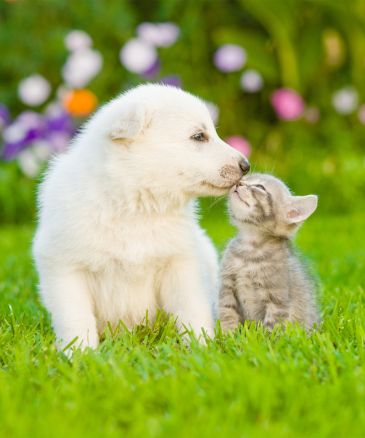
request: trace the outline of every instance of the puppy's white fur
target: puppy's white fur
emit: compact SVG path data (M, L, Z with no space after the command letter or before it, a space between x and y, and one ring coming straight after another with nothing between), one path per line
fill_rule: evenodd
M218 276L217 256L212 243L199 226L194 213L193 199L198 196L223 194L241 178L239 162L244 158L218 137L207 108L201 100L179 89L158 85L143 85L123 94L101 108L87 123L66 154L58 157L51 165L39 192L39 223L34 242L33 251L40 280L40 291L44 304L51 314L55 331L61 346L65 346L77 337L76 345L83 347L96 347L107 322L115 326L121 319L129 328L142 321L147 312L152 319L159 307L177 316L179 323L192 328L198 335L203 327L209 335L213 334L212 303L215 299ZM205 133L207 141L194 141L190 136L201 131Z

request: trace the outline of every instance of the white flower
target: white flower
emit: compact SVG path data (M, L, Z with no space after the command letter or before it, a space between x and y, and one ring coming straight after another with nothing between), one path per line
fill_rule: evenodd
M32 149L35 156L38 160L42 162L46 161L50 158L51 154L51 150L50 149L49 144L50 143L45 140L39 140L35 142L34 142L32 146Z
M20 99L26 104L30 106L37 106L45 102L50 95L51 89L49 82L43 77L41 75L35 74L23 80L19 83L18 90L18 94Z
M83 49L74 52L69 56L62 70L62 75L65 83L71 87L80 88L84 87L86 85L98 74L102 67L103 61L101 54L97 51L92 49Z
M362 104L359 109L358 113L358 117L359 121L363 124L365 124L365 104Z
M50 155L50 151L47 143L43 141L40 141L35 143L31 146L27 148L20 152L17 158L20 167L25 174L30 177L36 177L39 173L42 166L45 161L49 159Z
M345 87L335 92L332 98L332 103L337 112L341 114L349 114L353 112L357 108L358 102L358 94L356 90L352 87Z
M64 109L62 105L58 102L50 102L52 103L48 104L44 112L47 116L52 117L56 117L64 113L65 110Z
M320 118L320 112L318 108L314 107L308 107L304 110L304 114L303 115L305 120L310 123L317 123Z
M219 116L219 107L215 104L211 102L206 101L205 103L207 107L212 119L214 124L215 124L218 122Z
M63 100L68 93L72 90L72 87L68 86L64 84L62 84L56 89L56 93L57 98L59 101L63 101Z
M146 42L154 46L159 47L168 47L175 43L179 35L180 31L178 26L173 23L153 23L145 22L140 24L137 28L137 32L138 36Z
M85 32L80 30L72 30L66 35L65 40L65 45L68 50L73 51L81 50L90 48L92 44L92 40L90 36Z
M263 79L260 73L255 70L251 69L247 70L241 75L240 82L242 89L249 93L254 93L258 91L262 88L263 84Z
M19 153L18 158L17 156L18 163L20 167L24 174L30 177L34 177L37 176L40 170L40 163L36 156L34 154L31 148L27 148Z
M120 52L120 60L123 65L130 71L135 73L142 74L146 71L156 62L157 58L157 53L155 47L141 39L135 38L129 40L123 47Z
M225 44L218 48L214 55L214 63L218 69L224 72L231 72L236 71L243 67L246 61L246 53L244 49L240 46L235 44Z

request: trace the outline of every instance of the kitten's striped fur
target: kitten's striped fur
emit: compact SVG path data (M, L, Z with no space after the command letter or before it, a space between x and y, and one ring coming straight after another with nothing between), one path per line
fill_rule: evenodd
M270 329L277 323L286 320L300 323L308 330L319 321L314 285L294 250L291 239L298 227L317 207L317 197L313 195L300 197L291 195L289 189L279 180L267 174L253 174L242 179L241 183L233 188L230 194L229 209L232 222L236 225L239 231L237 236L229 244L225 251L221 268L222 280L219 301L219 314L223 330L233 329L241 322L248 320L262 321L265 326Z

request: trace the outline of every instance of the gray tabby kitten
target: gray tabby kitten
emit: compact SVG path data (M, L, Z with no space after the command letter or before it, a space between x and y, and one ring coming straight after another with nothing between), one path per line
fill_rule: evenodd
M222 282L219 299L219 315L223 331L233 329L246 320L262 321L265 327L272 329L275 324L285 320L301 323L308 331L314 324L319 322L319 316L316 304L314 285L294 251L291 239L299 227L316 209L318 199L316 195L300 196L292 196L285 184L273 176L265 174L253 174L242 179L240 183L233 187L229 196L229 210L232 223L238 227L238 235L229 244L225 251L222 264Z

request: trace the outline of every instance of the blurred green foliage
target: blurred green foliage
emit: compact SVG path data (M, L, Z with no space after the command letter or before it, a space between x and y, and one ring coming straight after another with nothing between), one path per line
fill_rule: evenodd
M245 136L253 146L251 161L256 170L272 172L285 179L298 195L312 192L320 194L320 208L329 213L343 213L363 208L360 201L365 195L364 163L365 128L358 120L356 113L345 116L336 113L331 104L333 92L344 86L350 85L356 88L361 102L365 97L365 3L361 0L343 2L330 0L163 0L159 1L141 0L92 0L77 2L62 0L20 0L0 3L0 38L2 45L0 72L0 101L9 106L14 116L25 108L17 98L17 86L20 80L33 73L40 73L49 80L55 93L61 82L61 68L67 57L63 39L70 29L81 29L89 33L104 59L104 69L89 85L103 103L126 88L138 84L141 78L122 67L119 60L119 50L127 40L136 35L136 26L143 21L159 22L172 21L180 26L181 36L173 47L158 50L163 64L161 74L178 74L182 79L184 88L218 105L220 109L218 132L222 136L237 134ZM0 222L27 221L34 217L34 182L22 176L15 163L0 163ZM225 43L235 43L243 46L247 53L247 68L257 69L264 76L265 86L261 92L251 95L239 89L240 72L225 74L216 69L211 61L218 46ZM273 90L282 86L292 87L302 94L308 106L314 106L320 110L320 119L316 124L306 121L284 122L277 119L270 105L270 96ZM328 41L335 41L336 56L331 61Z

